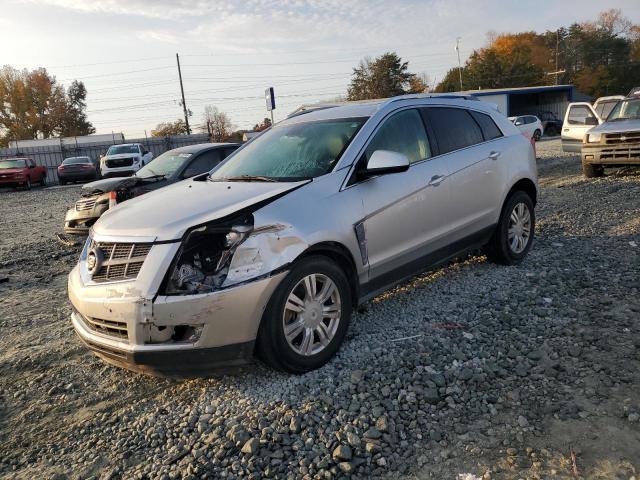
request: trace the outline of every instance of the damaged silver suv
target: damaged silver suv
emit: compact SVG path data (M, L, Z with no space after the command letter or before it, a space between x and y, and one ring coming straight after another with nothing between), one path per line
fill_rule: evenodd
M69 276L68 291L73 308L72 322L83 343L106 361L129 368L161 374L193 374L214 368L240 365L256 354L273 367L291 372L304 372L320 367L336 353L345 336L353 308L404 279L477 248L483 248L491 260L508 265L520 263L531 247L534 234L537 175L533 145L501 114L490 105L464 97L416 95L362 103L327 105L306 109L283 121L235 152L212 172L126 202L106 212L94 225L76 267Z

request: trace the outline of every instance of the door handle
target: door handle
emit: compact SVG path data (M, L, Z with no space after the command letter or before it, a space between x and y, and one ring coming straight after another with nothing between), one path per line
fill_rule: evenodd
M432 176L428 184L430 186L438 186L446 177L443 175L435 175L433 176Z
M492 151L491 153L490 151L489 158L492 160L497 160L501 153L501 152L496 151Z

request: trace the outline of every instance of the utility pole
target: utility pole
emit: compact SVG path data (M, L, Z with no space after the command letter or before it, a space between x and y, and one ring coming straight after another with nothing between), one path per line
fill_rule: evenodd
M188 135L192 134L191 133L188 117L188 111L185 100L181 70L180 64L179 57L178 53L176 53L177 64L179 77L180 85L182 100L182 104L184 113L186 130Z
M558 63L559 43L559 28L556 32L556 39L555 60L555 85L558 85Z
M455 49L457 53L458 62L459 68L459 73L460 91L463 91L462 72L459 43L460 43L461 37L457 37L456 40L456 45Z

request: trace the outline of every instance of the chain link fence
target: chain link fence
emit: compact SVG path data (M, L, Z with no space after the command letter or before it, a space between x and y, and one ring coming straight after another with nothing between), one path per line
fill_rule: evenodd
M11 148L0 148L0 159L22 156L30 157L39 165L47 167L47 183L58 183L57 168L66 157L87 156L97 162L102 154L103 156L111 145L125 143L140 143L153 153L154 158L167 151L179 147L209 142L209 134L193 134L162 137L157 137L130 139L124 141L89 143L63 144L48 146L38 146Z

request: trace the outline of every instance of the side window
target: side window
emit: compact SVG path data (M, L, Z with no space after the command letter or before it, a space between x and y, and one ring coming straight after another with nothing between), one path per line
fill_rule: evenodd
M234 148L226 148L222 150L222 158L221 160L226 158L227 157L236 150L237 150L237 147L232 147Z
M595 120L590 109L583 105L579 105L573 106L569 109L568 123L572 125L588 125L597 124L597 122L593 123Z
M469 111L469 112L479 125L482 131L483 136L485 141L492 140L503 136L502 132L497 126L494 121L489 115L481 113L474 111Z
M444 154L456 150L480 143L484 141L482 133L478 125L467 110L459 108L437 107L428 107L422 109L435 135L440 154Z
M202 153L192 160L188 167L184 171L182 175L183 178L189 178L209 171L219 164L222 159L219 148Z
M431 150L423 122L418 111L414 109L402 111L393 115L388 119L384 123L376 133L366 149L366 155L368 159L375 150L387 150L405 154L411 163L432 157Z
M28 166L31 168L35 168L36 165L35 164L34 160L30 159L28 159Z

